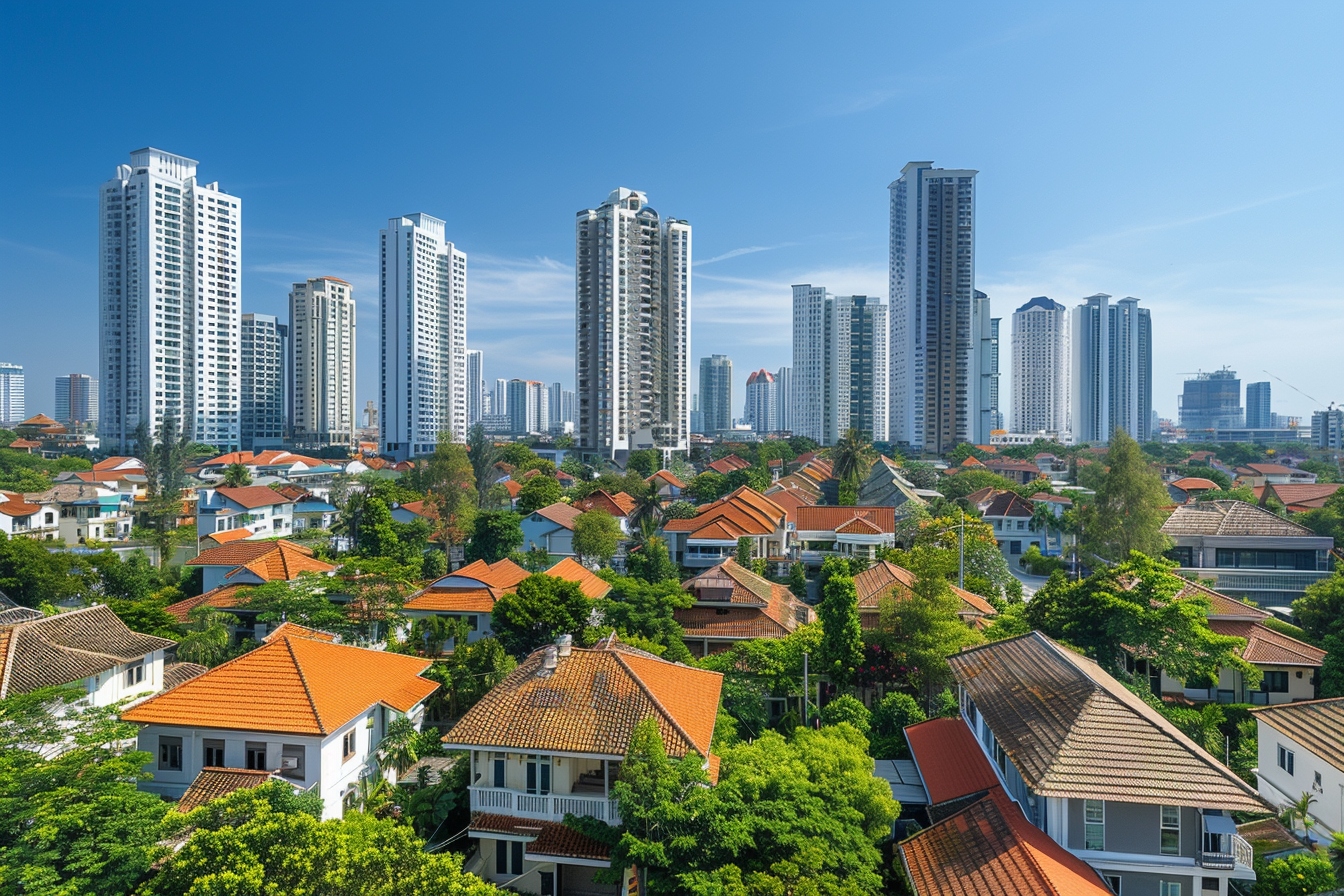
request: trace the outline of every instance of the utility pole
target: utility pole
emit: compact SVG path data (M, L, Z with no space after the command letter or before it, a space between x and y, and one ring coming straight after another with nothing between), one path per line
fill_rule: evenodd
M965 521L963 508L959 508L960 518L960 523L958 527L959 565L958 586L963 589L965 585L964 579L965 569L964 544L964 531Z
M808 707L807 707L809 691L808 664L809 654L805 651L803 654L803 694L802 717L803 727L807 727L808 719Z

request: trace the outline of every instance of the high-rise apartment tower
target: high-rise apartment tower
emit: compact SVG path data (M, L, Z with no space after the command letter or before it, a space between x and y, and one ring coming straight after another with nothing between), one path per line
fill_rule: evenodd
M749 374L746 383L743 422L751 426L752 430L759 433L766 433L778 430L778 398L777 379L769 371L762 369Z
M353 446L356 425L356 308L350 283L334 277L324 277L293 284L289 298L290 314L291 376L289 415L292 442L299 448L319 449L327 446Z
M703 417L704 434L712 436L731 430L733 425L732 406L732 383L733 371L731 359L724 355L715 354L700 360L699 369L699 407Z
M1010 430L1016 433L1054 433L1061 437L1069 431L1071 360L1067 307L1044 296L1037 296L1018 308L1012 316L1011 354L1013 399Z
M1274 417L1271 406L1271 382L1265 381L1246 384L1245 424L1247 428L1256 429L1268 429L1274 427Z
M1107 443L1115 429L1121 429L1141 443L1150 439L1152 422L1151 383L1151 317L1148 309L1138 308L1138 299L1130 297L1110 305L1110 295L1099 293L1088 298L1072 312L1071 334L1072 350L1072 382L1071 423L1075 441L1082 443Z
M68 426L96 426L99 414L99 383L97 379L80 373L57 377L55 381L55 420Z
M279 322L274 315L247 313L241 316L240 359L241 389L240 414L240 444L242 449L256 451L282 447L286 437L290 349L289 344L289 325Z
M793 285L793 364L791 370L792 432L831 446L852 427L879 441L888 428L887 373L887 307L877 298L865 296L833 296L822 287L805 284Z
M473 426L480 422L484 412L485 383L483 376L483 351L469 349L466 354L467 406L467 427Z
M26 419L25 400L25 378L23 365L0 362L0 423L17 423Z

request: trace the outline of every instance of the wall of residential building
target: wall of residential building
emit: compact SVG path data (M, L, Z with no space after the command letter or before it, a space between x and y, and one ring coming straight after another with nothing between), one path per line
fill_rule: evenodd
M572 541L573 532L537 514L532 514L522 520L523 543L521 550L525 552L535 547L543 548L554 557L560 558L573 555Z
M1264 673L1286 673L1288 686L1287 691L1267 691L1262 687L1248 688L1243 675L1240 671L1228 668L1220 669L1216 689L1188 687L1162 670L1161 687L1163 694L1181 694L1188 699L1199 702L1211 702L1219 699L1218 690L1230 694L1232 703L1253 703L1259 705L1274 705L1312 699L1316 697L1315 674L1316 670L1309 667L1260 664L1256 666Z
M1310 810L1317 822L1314 836L1328 840L1333 833L1344 831L1344 772L1309 750L1298 742L1262 721L1257 719L1258 751L1257 784L1260 795L1273 805L1280 806L1299 799L1304 792L1317 797ZM1280 746L1293 753L1293 773L1289 774L1279 763ZM1315 783L1319 774L1320 784Z
M91 704L98 707L109 706L124 700L142 699L163 689L164 651L156 650L140 660L119 664L110 670L85 679L83 684ZM128 673L138 666L143 668L143 674L136 676L138 681L128 678Z
M1104 852L1157 856L1161 856L1161 844L1160 807L1153 804L1129 803L1104 800ZM1201 823L1198 810L1190 807L1181 807L1181 835L1179 856L1195 857L1199 850ZM1086 857L1084 830L1085 799L1068 799L1068 839L1064 846Z
M198 504L197 517L198 538L211 534L245 527L252 533L248 539L258 539L289 535L293 529L293 505L287 502L258 508L244 508L217 495L211 497L211 492L203 491Z

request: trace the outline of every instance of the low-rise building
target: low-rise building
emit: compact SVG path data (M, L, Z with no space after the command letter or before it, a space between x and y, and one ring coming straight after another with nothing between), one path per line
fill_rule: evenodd
M743 567L731 558L681 584L683 588L694 596L695 602L691 607L674 609L673 616L683 630L685 643L692 653L701 657L728 650L740 642L760 638L782 638L815 618L812 608L796 598L787 587L772 582Z
M440 578L411 596L403 605L403 612L410 620L431 616L466 621L468 628L468 644L492 635L490 614L499 598L514 591L531 573L506 558L492 564L477 560ZM451 640L444 645L444 650L449 651L455 646Z
M1299 801L1303 793L1314 797L1310 811L1322 839L1328 842L1333 834L1344 832L1344 698L1331 698L1256 709L1252 711L1257 725L1258 765L1256 772L1259 792L1270 804L1280 808Z
M668 520L663 523L661 531L665 539L673 562L689 569L701 569L715 566L736 555L739 538L750 538L752 545L752 557L787 562L792 530L786 510L772 500L747 486L742 486L727 496L704 506L695 518Z
M879 548L895 547L896 508L875 506L823 506L800 506L793 512L796 523L794 543L796 558L810 567L819 567L828 555L875 561Z
M904 516L914 507L926 506L930 498L942 496L935 490L918 488L905 478L896 462L884 456L880 456L858 488L857 504L868 506L893 506Z
M121 494L117 490L99 485L79 482L57 483L43 492L26 495L29 502L57 507L59 514L59 537L68 544L82 544L88 541L113 541L129 537L133 520L123 503Z
M665 502L679 499L685 487L685 483L669 471L660 469L645 480L661 500Z
M1318 478L1315 473L1280 464L1266 463L1256 463L1237 468L1236 475L1242 484L1252 487L1287 484L1314 484Z
M11 537L25 537L43 540L55 540L60 537L59 509L56 505L37 502L21 494L0 491L0 531Z
M526 551L541 549L553 557L573 557L573 530L575 522L582 511L565 502L557 502L534 511L522 519L521 523L524 539L521 550Z
M250 533L250 538L261 539L288 536L293 530L293 500L266 486L203 488L198 491L197 514L197 537L237 528L246 528Z
M880 621L882 603L887 600L905 600L912 595L916 580L915 574L885 559L872 565L854 577L861 627L865 630L877 629ZM969 626L978 629L985 628L998 612L986 599L949 582L949 587L960 602L958 617Z
M1272 499L1282 504L1288 513L1298 513L1321 508L1339 489L1344 488L1344 484L1334 483L1294 484L1269 484L1254 489L1258 501L1263 505Z

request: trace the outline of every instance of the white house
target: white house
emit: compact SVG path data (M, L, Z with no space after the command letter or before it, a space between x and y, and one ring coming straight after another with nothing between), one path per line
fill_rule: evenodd
M110 541L129 537L132 526L132 516L123 503L122 496L117 489L95 484L79 482L65 482L56 484L44 492L27 494L26 498L31 502L58 507L59 537L68 544L82 544L88 541Z
M800 560L810 566L820 566L825 556L859 557L874 561L878 548L895 546L895 508L891 506L838 506L804 505L795 509L796 525L795 542Z
M52 504L30 500L21 494L0 491L0 531L10 537L19 536L49 540L55 540L59 535L59 508Z
M289 536L293 530L293 500L266 486L203 488L198 491L197 522L198 537L244 527L250 532L249 538L259 539Z
M1258 756L1257 781L1260 794L1271 804L1280 807L1299 800L1304 792L1315 798L1309 811L1316 822L1316 839L1328 841L1333 833L1344 832L1344 698L1331 698L1253 709L1257 724Z
M431 663L425 659L331 643L323 634L290 627L251 651L124 712L121 719L140 724L139 748L153 755L146 769L154 778L139 785L146 791L180 799L204 768L267 770L323 798L323 818L338 818L353 801L360 778L382 773L395 783L395 772L377 767L377 748L393 720L405 716L419 728L424 702L438 687L437 683L419 676Z

